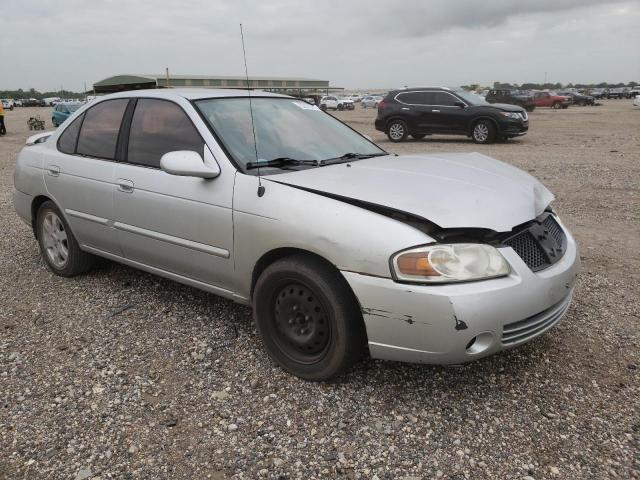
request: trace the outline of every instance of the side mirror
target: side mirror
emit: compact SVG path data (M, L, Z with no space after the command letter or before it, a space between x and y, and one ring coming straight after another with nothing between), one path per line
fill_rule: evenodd
M464 108L466 105L461 101L457 101L453 103L455 104L454 105L460 108Z
M220 175L220 169L215 161L205 164L202 158L197 152L191 151L173 151L165 154L161 157L160 164L161 169L171 175L196 177L198 178L211 179Z

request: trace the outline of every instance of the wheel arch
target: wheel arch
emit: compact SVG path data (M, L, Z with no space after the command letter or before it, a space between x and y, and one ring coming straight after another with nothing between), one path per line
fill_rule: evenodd
M293 247L281 247L270 250L262 255L255 264L252 272L251 287L250 293L253 298L254 289L258 279L263 272L272 264L284 258L296 255L300 255L316 259L329 266L337 272L340 272L335 265L324 257L316 253L301 248Z
M482 115L472 119L469 124L469 126L467 130L467 136L471 136L473 132L473 129L478 122L482 120L487 120L491 121L496 129L496 133L498 134L502 131L498 123L493 117L486 115Z
M390 123L394 121L395 120L399 120L403 122L407 125L407 129L408 129L410 133L411 131L409 128L409 123L405 118L400 115L393 115L391 116L385 120L385 132L388 130Z
M31 224L34 235L36 239L38 238L36 224L38 211L44 202L50 201L55 204L55 201L51 198L45 195L38 195L32 200L31 207Z

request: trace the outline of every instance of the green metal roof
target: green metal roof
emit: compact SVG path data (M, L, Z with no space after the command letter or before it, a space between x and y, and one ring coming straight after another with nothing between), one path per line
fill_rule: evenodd
M93 88L98 92L103 93L134 89L173 87L236 88L242 88L247 86L246 78L242 76L217 76L195 75L169 75L168 85L166 75L156 74L126 74L109 77L93 84ZM294 77L259 77L253 76L248 79L250 88L274 90L299 90L321 89L325 90L329 88L329 80L324 80Z

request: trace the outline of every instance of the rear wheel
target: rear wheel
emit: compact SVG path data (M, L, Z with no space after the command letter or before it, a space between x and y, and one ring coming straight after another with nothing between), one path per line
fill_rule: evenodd
M403 141L407 138L408 134L408 130L406 122L402 120L397 119L390 122L387 127L387 135L389 139L393 142L399 142Z
M474 124L472 132L472 138L475 143L484 144L492 143L496 137L496 128L492 122L488 120L480 120Z
M272 264L261 274L256 284L253 300L254 316L257 327L269 356L284 369L297 376L308 380L319 381L327 380L340 374L361 358L366 350L366 336L363 322L356 300L344 278L332 267L318 259L296 254Z
M42 204L37 213L36 230L42 256L48 268L57 275L65 277L71 277L88 271L94 265L95 257L81 250L69 226L57 207L53 202L47 201Z

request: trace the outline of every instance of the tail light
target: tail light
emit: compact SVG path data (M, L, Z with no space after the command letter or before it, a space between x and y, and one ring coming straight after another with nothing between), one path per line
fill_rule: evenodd
M382 110L386 105L384 101L385 100L380 100L377 106L378 110Z

